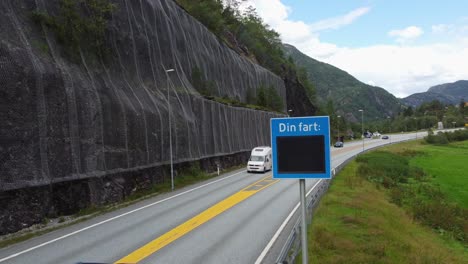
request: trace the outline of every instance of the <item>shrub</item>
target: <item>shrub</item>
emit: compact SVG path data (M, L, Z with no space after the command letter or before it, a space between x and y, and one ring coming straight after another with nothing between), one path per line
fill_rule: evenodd
M430 134L429 133L427 137L425 137L425 141L430 144L443 145L447 144L450 142L457 141L461 141L468 140L468 130L456 130L452 132L440 132L436 135Z
M395 203L396 205L401 206L403 205L405 191L403 188L399 187L400 188L393 188L390 193L390 198L391 202Z
M268 107L276 111L281 111L283 107L283 103L281 98L276 90L273 86L269 86L266 90L266 103Z
M366 176L371 182L376 182L383 185L386 189L396 185L397 183L401 183L406 182L409 174L409 165L407 160L403 157L392 153L386 152L380 152L378 151L358 157L357 161L362 164L358 168L358 172L362 175L368 175Z
M447 137L450 142L455 141L461 141L468 140L468 130L456 130L450 133L448 132L444 133Z
M390 201L399 206L403 207L411 213L415 219L428 226L442 233L447 234L464 243L468 242L468 210L458 205L447 202L447 198L440 188L431 183L429 178L421 168L409 166L408 160L416 155L421 155L421 153L414 151L403 151L401 156L387 152L378 151L362 155L357 158L358 166L356 173L372 182L389 190ZM428 137L436 142L447 140L447 135L439 133L438 135L429 135ZM410 177L416 180L411 182L407 181Z
M255 104L256 100L256 96L254 94L252 90L253 89L249 87L247 90L246 95L246 103L249 104Z
M425 181L427 180L427 176L423 169L422 169L418 167L411 167L410 170L410 176L414 178L415 180L420 181Z
M447 137L444 133L439 133L436 135L427 135L429 136L425 137L425 141L430 144L441 145L445 145L449 143Z
M65 53L73 60L79 60L80 49L96 56L102 58L106 58L109 52L105 40L105 34L108 22L111 18L111 14L117 7L108 0L60 0L59 5L59 10L57 15L50 15L44 12L37 10L32 12L32 19L38 23L43 25L51 30L55 35L58 42L64 46Z
M466 242L467 236L465 230L468 223L468 210L463 209L458 206L438 200L433 200L429 201L419 201L413 204L413 211L415 219L416 219L435 229L448 231L452 233L455 239Z
M200 92L203 96L207 97L214 96L215 94L215 83L212 81L206 80L203 75L204 75L200 68L196 67L195 66L192 70L191 78L191 82L194 88Z
M206 176L206 174L203 170L202 171L198 162L193 162L190 167L183 169L180 174L184 176L195 177L202 177Z
M268 106L267 105L265 88L262 86L258 89L257 93L256 102L257 105L264 107Z

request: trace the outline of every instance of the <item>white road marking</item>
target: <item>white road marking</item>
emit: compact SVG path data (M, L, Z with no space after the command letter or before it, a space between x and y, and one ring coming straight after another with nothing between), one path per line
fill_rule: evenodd
M255 262L255 264L260 264L263 260L268 252L276 241L286 225L300 206L299 202L284 221L275 234L269 242ZM320 179L311 189L305 196L309 196L312 191L321 181ZM332 168L333 176L334 176L336 172L336 168ZM380 141L372 141L371 144L374 143L380 143ZM402 141L405 139L401 139L394 142L392 143L397 143L398 141ZM332 149L332 153L333 152L337 151L334 149ZM386 144L381 144L378 146L382 146ZM359 146L356 142L354 145ZM339 155L335 155L335 162L336 160L336 156L338 156ZM369 147L368 145L366 149L370 148ZM358 144L360 145L362 142Z
M255 262L255 264L260 264L263 260L268 252L276 241L283 230L292 217L296 212L300 205L300 201L290 213L288 216L280 226L279 228L272 238L261 253L260 255ZM311 195L310 194L314 189L322 180L321 178L309 191L306 195L307 196Z
M226 177L214 181L197 187L178 194L159 201L155 202L133 210L111 218L81 229L60 237L54 239L38 245L22 251L11 255L4 258L0 259L0 263L5 261L16 257L34 250L45 246L58 241L90 229L106 223L139 211L147 208L164 202L183 195L205 187L210 185L227 179L239 174L246 172L246 170L244 170Z

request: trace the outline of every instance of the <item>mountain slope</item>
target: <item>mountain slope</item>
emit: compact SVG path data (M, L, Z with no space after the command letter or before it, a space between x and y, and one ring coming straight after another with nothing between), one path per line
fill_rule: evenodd
M409 96L405 98L401 99L402 103L408 106L410 106L414 108L426 102L430 102L436 100L437 100L445 104L453 104L454 100L456 99L452 96L447 95L438 93L430 92L423 92L421 93L416 93Z
M430 102L434 100L437 100L445 104L450 104L454 105L459 103L462 99L466 101L468 100L468 80L461 80L453 83L447 83L434 86L429 88L427 92L413 94L405 98L401 99L402 103L408 106L416 107L420 105L425 102Z
M330 98L333 102L334 106L338 113L345 116L347 120L356 122L360 120L359 108L365 110L366 119L371 120L385 118L396 114L400 108L401 104L397 98L382 88L368 85L361 82L346 72L329 64L318 61L309 57L301 52L291 45L285 43L284 48L285 54L293 59L297 65L305 68L309 79L316 88L317 98L324 105Z
M452 83L448 83L434 86L428 89L428 92L432 92L442 94L446 94L455 97L463 97L468 98L468 80L462 80Z

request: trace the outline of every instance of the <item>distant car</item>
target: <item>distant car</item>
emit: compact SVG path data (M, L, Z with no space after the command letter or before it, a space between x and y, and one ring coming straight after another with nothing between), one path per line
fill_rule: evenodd
M389 136L385 136L387 135L380 137L383 139L389 139Z
M339 147L343 147L344 146L343 142L339 141L337 141L334 145L334 147L339 148Z

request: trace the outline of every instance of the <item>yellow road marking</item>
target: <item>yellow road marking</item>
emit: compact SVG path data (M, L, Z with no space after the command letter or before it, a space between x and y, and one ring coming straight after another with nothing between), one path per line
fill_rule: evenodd
M216 204L199 214L145 245L114 263L117 264L135 264L159 250L179 238L190 232L199 226L207 222L227 210L258 192L266 188L279 181L280 180L271 180L271 176L268 176L250 185L220 202Z

